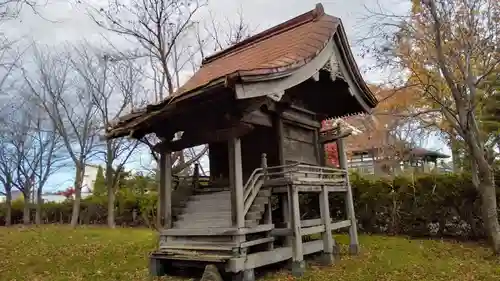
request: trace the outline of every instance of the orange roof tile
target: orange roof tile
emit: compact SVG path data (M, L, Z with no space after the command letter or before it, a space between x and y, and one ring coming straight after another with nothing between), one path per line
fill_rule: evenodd
M200 69L174 94L174 98L181 95L204 86L213 81L232 75L243 76L260 75L284 71L301 66L318 54L326 45L340 23L338 18L325 14L322 5L318 4L315 9L251 37L225 50L205 59Z

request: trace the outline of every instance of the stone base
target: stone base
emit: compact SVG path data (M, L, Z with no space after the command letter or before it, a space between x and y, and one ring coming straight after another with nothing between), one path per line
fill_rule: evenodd
M359 247L359 245L355 244L350 244L349 247L349 254L354 255L358 255L360 250Z
M149 272L151 276L156 277L165 276L167 273L167 261L153 257L150 257L149 266Z
M214 265L207 265L205 268L204 272L200 281L223 281L223 279L219 272L217 267Z
M292 264L291 268L292 276L297 277L302 277L305 272L305 261L293 261Z
M333 253L324 253L326 252L322 253L320 257L319 258L319 262L323 265L331 265L335 263L335 257Z
M237 273L232 276L232 281L255 281L254 269L249 269L241 272Z

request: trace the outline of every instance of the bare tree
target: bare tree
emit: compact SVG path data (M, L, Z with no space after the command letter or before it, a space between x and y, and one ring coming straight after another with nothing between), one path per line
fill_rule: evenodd
M35 0L0 0L0 20L4 20L11 19L17 17L20 11L24 6L28 6L36 12L37 1Z
M41 224L41 209L42 201L41 199L43 187L51 174L57 170L56 163L63 159L63 155L59 154L61 148L58 135L53 126L44 119L39 107L28 100L21 99L15 111L10 114L9 123L5 122L2 143L1 168L3 176L2 182L9 192L14 187L21 191L25 200L23 215L23 222L26 224L30 223L30 207L35 200L34 193L37 192L37 207L36 222Z
M175 44L193 24L192 18L196 13L205 3L195 0L182 1L172 0L158 0L146 1L132 0L131 3L123 4L111 0L106 8L100 8L99 12L94 11L91 15L96 23L102 27L119 34L135 39L142 45L144 50L152 59L152 65L160 65L161 73L155 83L157 83L158 95L160 100L174 92L173 70L171 64L173 57L173 51Z
M52 121L48 118L44 118L45 114L43 108L37 107L37 115L33 123L33 145L37 151L35 155L38 159L31 160L38 165L31 165L34 172L34 181L33 188L36 189L36 206L35 223L38 225L42 224L43 189L49 177L63 167L68 154L63 151L64 147L61 136L58 132Z
M6 224L7 226L11 225L12 221L12 191L14 178L15 168L15 163L12 158L9 149L8 143L10 140L6 134L0 134L0 182L3 188L3 191L0 190L0 194L6 196Z
M110 122L122 115L125 110L129 110L135 107L133 103L141 101L138 95L143 91L140 85L142 73L140 68L132 65L130 60L126 61L110 62L110 56L105 54L100 57L99 52L90 52L91 46L83 46L77 49L73 63L74 67L85 83L87 90L90 94L94 104L99 112L97 114L105 134L110 127ZM103 151L105 164L105 180L107 189L108 203L107 207L108 211L107 218L108 226L114 228L115 226L115 200L120 174L125 165L140 143L137 141L122 138L120 139L105 140L105 147Z
M85 166L88 160L95 155L98 142L99 123L97 116L98 110L88 89L85 85L71 68L70 54L66 52L60 52L57 56L48 52L43 52L35 49L35 74L30 76L25 70L25 80L33 94L38 100L39 104L43 107L61 138L65 148L75 167L75 175L74 186L75 192L71 222L72 227L77 227L79 216L83 177L85 172Z
M447 128L463 141L467 152L470 156L474 186L478 189L482 203L482 218L494 253L500 256L500 225L498 221L496 194L492 170L491 143L481 124L481 102L496 93L493 81L498 79L500 68L500 25L498 18L500 11L500 2L489 0L426 0L424 1L413 1L410 15L402 16L382 11L372 12L371 17L376 21L370 37L372 45L368 46L369 54L374 55L381 66L396 68L399 72L404 74L399 81L407 87L413 87L419 94L420 99L426 103L425 112L439 112ZM386 34L389 29L394 34Z

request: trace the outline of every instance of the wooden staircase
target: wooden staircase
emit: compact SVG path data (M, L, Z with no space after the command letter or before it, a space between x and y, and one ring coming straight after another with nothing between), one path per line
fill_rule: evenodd
M182 207L178 207L175 213L177 213L171 229L165 231L165 235L161 237L159 251L168 256L169 259L206 261L215 262L223 262L237 255L240 245L235 242L234 237L236 229L234 229L231 208L231 194L230 190L226 189L220 191L198 192L189 196L182 205ZM251 206L245 216L245 228L253 228L258 226L263 218L267 205L270 201L271 191L269 188L259 188L263 185L263 181L258 181L256 188L259 189L255 197Z
M173 226L174 229L217 228L227 228L232 227L231 206L231 195L230 191L220 191L206 194L195 194L190 197L182 211L178 216ZM265 207L269 200L271 193L269 189L259 191L250 210L246 215L245 220L245 227L254 227L258 225L265 210Z

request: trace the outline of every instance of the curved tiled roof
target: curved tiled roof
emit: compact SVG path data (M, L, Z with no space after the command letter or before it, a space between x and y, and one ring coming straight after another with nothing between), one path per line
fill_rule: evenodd
M134 130L155 116L160 114L171 104L205 92L213 86L231 87L236 83L244 84L245 81L252 80L256 81L260 79L264 81L281 78L306 65L319 56L328 44L335 44L339 49L341 60L345 63L348 74L354 81L352 85L362 91L358 101L365 105L365 109L375 107L377 101L363 80L349 47L345 33L340 19L326 14L321 4L317 4L315 9L269 29L251 37L205 59L200 68L187 82L172 95L157 104L150 105L143 109L122 117L111 127L107 137L117 137L125 135Z
M200 69L174 94L174 98L183 94L204 86L215 80L228 76L243 76L262 75L281 72L300 66L318 54L328 42L340 23L339 19L324 13L322 5L318 4L315 9L274 27L249 38L235 45L204 60Z

